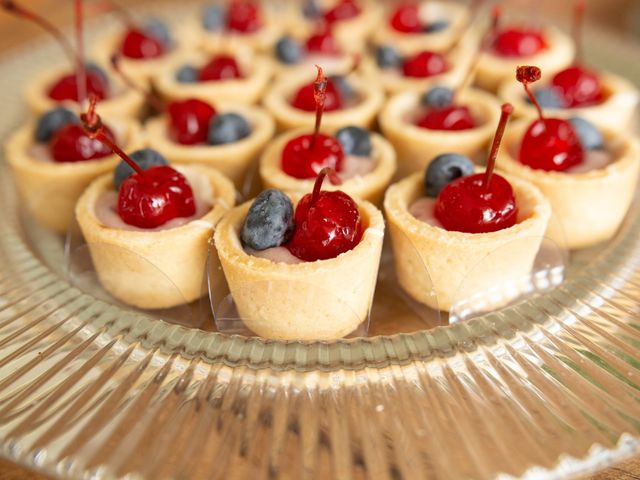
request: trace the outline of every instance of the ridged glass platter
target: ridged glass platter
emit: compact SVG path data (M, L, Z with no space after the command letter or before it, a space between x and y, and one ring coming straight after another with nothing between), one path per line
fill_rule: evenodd
M565 283L549 293L516 306L463 323L426 329L424 325L399 325L402 314L398 309L374 313L371 337L330 343L279 343L183 327L104 303L68 285L62 274L62 241L24 219L5 159L0 160L0 453L6 458L55 477L76 478L381 478L449 478L568 477L592 471L640 452L640 210L636 201L614 241L574 256ZM29 44L0 58L0 140L27 118L20 92L25 79L63 59L55 45L46 42ZM591 29L587 51L592 62L640 81L640 48ZM170 6L153 7L172 17Z

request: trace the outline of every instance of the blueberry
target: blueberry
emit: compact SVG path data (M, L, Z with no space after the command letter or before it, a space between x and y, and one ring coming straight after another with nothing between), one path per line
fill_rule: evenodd
M79 124L79 119L75 113L63 107L57 107L47 112L40 117L37 123L35 133L35 140L41 143L48 142L59 129L71 123Z
M293 218L293 206L291 200L282 191L275 189L269 189L260 193L256 198L250 208L243 224L241 234L241 239L244 246L257 250L264 250L268 248L280 246L288 240L293 232L294 225Z
M104 85L109 85L109 78L106 72L103 68L96 64L92 62L87 62L85 65L85 69L87 73L93 73L101 78Z
M340 143L345 154L349 155L353 155L366 157L370 155L372 150L371 136L368 130L355 126L349 126L341 129L336 133L336 138Z
M175 76L176 80L181 83L193 83L197 82L198 78L199 72L197 68L191 65L184 65L178 69Z
M542 108L563 108L563 100L561 95L554 88L546 87L542 87L537 89L533 92L535 97ZM531 103L530 99L527 96L527 102Z
M450 23L446 20L439 20L434 22L427 25L423 30L427 33L434 33L442 31L448 28Z
M210 31L218 31L223 29L226 22L226 16L223 7L219 5L210 5L204 7L202 11L202 25L205 30Z
M394 68L398 66L402 63L402 57L398 51L394 47L390 46L380 46L376 48L375 54L376 62L379 67L384 69L389 68Z
M166 24L158 18L152 17L147 19L144 25L144 31L149 35L154 37L167 47L171 46L173 42L170 32Z
M420 101L422 105L427 107L442 108L452 105L454 93L450 88L442 86L436 86L422 94Z
M305 0L302 8L302 12L305 18L310 19L317 19L321 14L320 8L317 4L316 0Z
M303 48L301 44L293 38L285 36L280 39L276 44L275 51L277 57L283 64L294 64L299 63L303 55Z
M129 155L132 160L144 170L146 170L153 166L162 165L167 165L168 163L164 156L155 150L149 148L145 148L133 152ZM116 189L119 189L122 182L134 173L133 169L125 162L121 161L114 171L114 182Z
M349 99L353 97L355 93L352 86L348 81L346 77L342 75L330 75L329 79L335 86L341 95L342 99Z
M427 196L435 198L445 186L457 178L470 175L474 173L474 164L468 157L458 154L441 154L432 161L427 168L425 174L425 189Z
M235 113L227 113L215 115L209 127L208 136L208 143L211 145L220 145L232 143L242 139L251 134L251 127L245 118Z
M587 150L598 150L604 148L604 139L602 134L596 126L584 118L578 117L573 117L568 120L572 125L579 138L583 148Z

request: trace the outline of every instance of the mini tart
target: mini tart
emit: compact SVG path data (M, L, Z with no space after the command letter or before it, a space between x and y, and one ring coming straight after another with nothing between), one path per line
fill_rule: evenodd
M542 32L548 46L537 54L529 57L503 57L496 54L490 49L481 55L477 67L475 82L480 88L495 92L503 81L510 80L515 81L516 68L521 65L537 65L544 73L547 78L569 66L573 60L575 52L574 44L570 37L555 27L545 27Z
M379 28L383 13L380 3L375 0L358 0L357 3L361 10L360 14L355 17L338 21L331 26L333 34L340 45L350 46L351 50L360 50L364 48L367 40L375 29ZM295 36L307 37L317 29L318 20L310 20L304 17L302 10L303 2L292 2L289 16L287 30ZM330 0L317 2L323 11L336 5L339 0Z
M423 173L418 172L391 186L385 196L384 207L392 242L396 272L400 285L412 298L432 308L447 311L456 303L481 292L493 285L503 285L510 281L516 281L529 274L533 265L551 214L549 203L533 184L508 177L513 188L519 210L518 223L512 227L491 233L475 234L445 230L417 219L409 211L410 204L424 196ZM498 309L510 300L504 297L489 306ZM486 261L487 255L491 255L491 261Z
M223 106L219 108L218 113L233 112L240 114L250 123L252 130L250 135L236 142L224 145L182 145L172 140L168 135L167 122L167 116L152 118L146 122L145 127L147 141L150 146L165 156L170 163L183 164L200 164L214 167L230 179L239 187L242 183L249 168L258 157L275 132L275 125L273 119L261 107L249 106L239 106L227 107Z
M371 128L375 121L376 116L384 101L384 95L380 87L373 85L364 78L352 74L346 77L353 89L357 99L355 105L343 107L342 109L324 113L322 118L324 127L328 130L336 130L349 125ZM305 75L293 75L279 79L267 93L263 100L263 104L275 119L278 130L282 131L302 127L312 128L315 123L315 112L309 112L298 109L291 105L290 101L300 87L313 80L306 72Z
M33 157L29 150L34 143L34 133L35 125L32 123L17 130L7 141L5 145L6 157L14 176L18 190L26 209L37 222L58 233L66 233L73 223L75 204L88 185L97 177L113 170L121 160L114 154L99 159L76 162L57 162L53 160L41 160ZM136 122L123 119L106 120L105 124L110 127L118 138L118 142L127 151L137 150L144 145L140 127Z
M267 259L248 254L243 248L239 235L251 201L231 210L220 222L214 235L214 241L229 288L241 317L248 328L261 337L282 340L330 340L342 338L355 330L368 316L375 288L384 234L384 222L381 212L369 202L358 202L364 229L362 239L356 247L332 259L295 264L277 263ZM295 204L301 196L295 195L291 198Z
M220 50L211 55L196 53L185 55L180 59L182 63L174 65L174 68L164 71L153 78L152 83L163 98L170 101L196 98L215 105L220 102L251 104L259 101L272 75L272 64L265 56L256 55L248 48L231 50L222 47ZM220 54L229 54L235 57L237 61L244 78L236 79L187 83L181 83L175 77L177 70L183 65L187 64L200 67L207 63L213 56Z
M405 33L395 30L390 24L390 11L384 17L381 24L377 25L373 37L374 43L382 45L387 44L403 50L419 50L442 51L449 49L456 41L466 28L470 20L467 7L451 2L425 0L420 3L420 16L429 21L447 20L450 25L442 31L430 33Z
M396 170L396 155L392 146L379 134L371 133L372 149L372 160L377 163L372 171L362 176L358 176L344 180L341 185L333 185L329 182L325 182L324 190L341 190L350 195L376 204L380 204L386 188L389 184ZM307 192L312 191L315 179L300 179L290 176L283 171L281 165L282 152L286 144L295 137L309 133L308 129L304 128L284 133L272 141L261 156L259 170L262 183L264 188L275 188L288 192Z
M70 73L69 69L57 67L31 77L25 86L25 100L32 113L38 116L58 106L63 106L73 111L78 111L78 103L74 101L57 101L50 98L48 94L49 89L59 78ZM109 79L110 91L111 96L99 102L99 110L101 114L111 118L116 117L128 118L137 117L140 113L144 104L144 98L140 93L125 86L112 75Z
M155 58L143 59L133 59L120 54L119 67L129 78L143 86L147 86L153 77L169 70L180 64L182 58L187 50L183 46L175 45L172 49L163 55ZM110 60L112 55L119 52L124 33L121 31L108 34L96 43L93 50L93 57L97 59L102 65L110 65Z
M146 309L164 309L191 302L201 297L203 275L208 254L209 242L213 229L223 214L234 204L235 192L231 182L214 169L202 166L177 167L205 176L211 185L215 201L213 208L203 216L178 227L162 230L146 231L121 229L104 225L97 216L95 206L102 193L114 188L112 174L103 175L93 182L78 201L75 211L77 220L90 251L94 266L103 287L115 298L134 307Z
M609 239L615 234L623 220L633 199L640 169L640 148L637 139L614 134L612 130L603 130L607 150L615 152L616 159L606 167L582 173L551 172L533 169L520 163L514 155L519 151L521 140L531 120L521 120L508 128L497 164L504 171L535 184L550 201L554 214L555 221L550 223L547 235L559 245L571 249L585 248Z
M574 108L561 108L557 109L545 108L545 113L548 117L557 118L570 118L576 116L584 118L602 129L611 129L621 131L627 131L631 128L638 100L638 92L632 83L620 76L605 72L598 72L603 87L605 98L600 104ZM514 105L514 112L517 116L535 119L538 115L534 106L528 102L521 85L513 79L503 81L498 92L500 98ZM542 81L533 86L533 91L543 86Z
M419 171L423 171L433 158L440 154L454 152L469 156L474 155L488 144L493 135L500 116L500 106L493 95L476 89L467 89L458 94L456 103L469 106L475 118L480 121L479 125L472 129L456 131L446 131L430 130L417 126L413 122L417 112L424 110L420 103L421 94L417 92L406 92L395 95L386 104L379 116L379 125L384 135L395 148L398 156L398 173L400 177Z
M421 78L404 76L400 67L390 68L380 68L377 64L373 54L364 58L360 66L364 78L371 79L371 83L377 81L388 94L392 94L409 91L418 91L422 92L434 86L441 85L453 88L462 83L472 60L473 48L477 34L476 30L471 30L462 37L457 46L443 54L449 66L449 70L441 74ZM398 48L399 52L406 57L428 49L424 48L404 49Z

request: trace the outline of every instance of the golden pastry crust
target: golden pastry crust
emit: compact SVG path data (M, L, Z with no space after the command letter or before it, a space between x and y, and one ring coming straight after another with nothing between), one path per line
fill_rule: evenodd
M17 130L7 141L5 145L7 160L12 170L17 187L26 209L37 222L58 233L66 233L73 223L75 205L82 193L95 178L113 170L121 160L114 154L100 159L77 162L59 162L35 159L29 151L33 143L35 125L31 123ZM137 122L121 119L105 119L105 123L114 131L120 145L128 151L139 149L144 145L140 127Z
M167 133L167 121L166 116L154 118L146 122L145 127L147 141L150 146L164 155L170 163L185 164L201 164L215 168L232 180L239 187L243 182L248 170L274 135L275 127L273 119L260 107L242 105L224 106L219 107L218 113L234 112L243 116L250 124L252 128L251 134L247 137L231 144L214 146L208 145L181 145L170 139Z
M324 184L324 190L342 190L348 194L376 204L381 202L385 190L394 175L396 167L396 157L394 149L381 135L372 133L371 137L375 167L372 171L364 175L344 180L341 185L331 185L329 181ZM271 142L265 150L260 159L259 171L262 182L264 188L276 188L288 192L308 192L312 190L315 179L297 179L286 174L282 169L281 164L282 152L286 144L292 139L298 136L310 133L306 127L282 134Z
M201 66L207 63L212 56L196 52L183 56L180 64L157 75L152 79L152 83L163 98L170 101L196 98L215 105L219 102L231 103L252 104L260 100L273 73L272 62L266 57L255 54L246 47L232 50L221 48L212 54L230 54L235 57L244 78L227 80L186 83L182 83L176 80L175 76L177 69L186 64L197 66Z
M78 223L89 248L95 269L102 285L113 297L129 305L145 309L164 309L191 302L201 297L203 276L208 253L209 241L215 226L224 213L234 204L235 190L230 181L214 169L202 166L182 166L177 170L188 170L207 177L211 185L215 200L213 208L202 217L175 228L149 232L114 228L104 225L97 217L95 207L99 197L114 186L111 174L100 177L93 182L79 200L75 211Z
M381 89L355 74L351 74L347 78L354 91L357 98L356 104L339 110L323 113L323 126L330 131L351 125L369 128L373 126L376 116L384 101L384 95ZM303 75L292 75L278 80L267 93L263 100L264 107L274 116L279 131L289 130L300 127L312 127L315 123L315 112L308 112L295 108L290 104L290 100L299 88L313 79L307 72Z
M551 212L549 204L538 189L528 182L507 177L514 190L519 211L517 224L512 227L492 233L476 234L448 231L417 219L409 211L410 204L424 196L423 173L416 173L391 186L385 195L384 208L393 247L396 272L400 285L414 299L432 308L447 311L458 302L484 291L490 286L505 285L519 280L530 272L542 240ZM489 306L496 309L507 303L511 298L502 297Z
M549 172L542 170L536 170L522 164L513 156L517 152L524 133L530 124L530 120L522 119L508 128L498 159L497 165L506 172L535 184L550 201L554 214L554 218L546 235L560 245L572 249L584 248L608 240L615 234L623 220L633 199L640 169L640 147L637 139L621 135L610 130L603 130L608 148L615 152L616 159L605 168L592 170L584 173Z
M398 156L398 176L403 177L411 173L424 170L437 155L455 152L463 155L472 156L485 147L491 140L500 116L500 106L494 96L476 89L467 89L458 94L457 103L469 106L475 118L482 121L476 128L458 131L439 131L424 129L413 124L412 118L421 107L420 102L421 93L415 92L407 92L398 94L389 99L379 116L379 125L385 137L393 144Z
M556 109L548 108L544 109L546 116L556 118L568 118L576 116L584 118L595 124L600 128L627 131L632 127L633 120L639 97L638 91L631 82L620 76L606 72L599 72L605 95L605 100L599 104L585 107ZM534 106L529 103L521 85L514 78L503 81L498 92L500 98L514 105L514 114L519 117L537 118L538 114ZM533 87L534 89L543 86L542 81ZM545 78L551 79L553 77L545 75Z
M226 279L241 317L248 328L264 338L284 340L330 340L342 338L352 332L368 317L376 282L384 232L384 222L381 212L368 202L358 202L363 222L367 227L360 242L355 248L332 259L294 264L278 263L246 253L241 244L239 234L251 202L247 202L229 212L220 222L214 236L214 241ZM301 195L293 195L292 199L295 204Z
M24 93L26 103L33 114L40 115L58 106L63 106L73 111L78 111L78 103L73 101L58 101L51 99L48 95L48 90L59 78L70 73L69 68L57 67L35 75L27 82ZM110 75L109 86L112 96L99 102L99 110L101 114L111 118L118 117L126 118L137 117L141 112L144 102L144 97L138 92L125 86L114 77Z
M420 17L427 21L445 20L449 22L449 27L439 32L427 33L408 33L398 32L390 26L390 12L385 15L373 34L373 42L380 45L388 44L405 51L418 50L445 51L452 46L467 27L470 21L469 14L467 7L453 3L427 0L420 3Z
M526 58L501 57L488 51L482 54L478 63L475 81L480 88L495 92L499 87L501 83L510 79L515 79L516 68L521 65L534 65L539 67L545 75L549 77L570 65L574 58L575 50L573 42L569 36L555 27L545 27L542 31L547 43L548 47L537 54Z

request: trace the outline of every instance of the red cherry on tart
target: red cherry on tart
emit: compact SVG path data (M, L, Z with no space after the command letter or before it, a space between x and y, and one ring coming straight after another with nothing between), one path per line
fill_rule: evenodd
M306 41L306 49L308 53L312 53L328 55L336 55L341 53L336 40L330 29L323 29L311 35Z
M441 108L434 108L430 109L416 121L416 125L420 127L432 130L453 131L457 131L471 129L476 126L475 121L468 107L452 105Z
M209 104L197 99L187 99L187 100L171 102L168 106L167 111L169 118L169 134L174 141L183 145L192 145L206 142L210 123L212 119L216 114L216 110Z
M88 136L84 130L80 125L72 124L68 124L57 131L51 140L49 146L52 157L56 162L64 163L77 162L102 158L112 154L111 150L100 142ZM106 126L103 126L104 134L114 141L115 138L113 134Z
M112 152L121 157L135 172L121 183L118 194L117 213L125 223L141 228L156 228L175 218L195 215L196 208L193 192L185 177L181 173L166 165L153 166L145 171L123 151L117 145L106 132L99 115L95 112L96 98L91 96L88 111L80 116L84 130L89 137L101 143Z
M293 255L305 261L311 261L331 259L354 248L360 241L363 229L359 210L355 201L348 195L340 190L332 191L320 191L325 176L330 175L331 181L339 183L339 179L333 175L331 169L326 168L320 172L314 186L313 192L302 197L296 208L294 216L296 227L290 241L284 245Z
M501 118L493 142L489 159L485 173L460 177L444 187L438 195L434 211L435 216L446 230L470 233L486 233L498 231L516 225L518 210L513 190L508 181L494 172L496 158L505 127L513 108L510 104L504 104L502 108Z
M243 78L243 75L234 57L229 55L218 55L213 58L199 70L198 77L198 81L213 81L239 79Z
M161 40L137 28L130 28L124 35L120 49L121 52L125 57L133 59L151 59L163 56L166 52L166 47Z
M497 31L493 40L493 51L499 55L505 57L512 57L523 58L530 57L539 53L547 47L543 34L539 30L510 27Z
M361 10L356 1L357 0L338 0L336 5L324 13L324 19L328 24L332 24L336 22L351 19L361 14Z
M227 29L240 33L251 33L259 30L262 26L262 21L260 17L260 13L259 8L253 0L235 0L231 2L227 11Z
M580 140L573 127L569 121L555 118L545 118L537 100L529 88L529 84L535 82L541 78L541 72L539 68L531 66L524 66L517 69L517 80L523 84L525 90L531 101L538 111L539 119L535 120L526 131L521 144L519 154L519 161L523 164L535 169L550 171L564 171L583 162L584 152Z
M58 101L70 100L74 101L78 101L78 79L76 74L70 74L62 77L49 88L48 95L51 99ZM94 72L86 72L86 91L87 95L95 95L100 101L109 97L108 85L104 81L103 77L99 74Z
M313 92L316 114L315 130L313 134L298 136L289 141L283 149L281 165L284 172L293 177L301 179L315 178L323 168L329 167L338 172L342 171L342 163L345 156L340 142L334 137L322 134L319 131L326 98L326 91L329 83L323 72L322 68L317 67L318 71L316 80L313 85Z
M296 93L291 101L291 105L296 108L305 111L311 112L316 110L315 89L315 82L312 82L301 87ZM328 79L326 84L324 106L324 111L328 112L341 109L343 105L343 100L341 92L332 80Z
M419 14L419 6L414 3L403 3L396 7L396 8L393 12L390 19L390 24L396 31L404 33L419 33L423 31L423 26Z
M427 78L447 72L449 67L445 58L442 54L428 51L423 51L405 59L402 65L402 72L404 76L418 78Z

